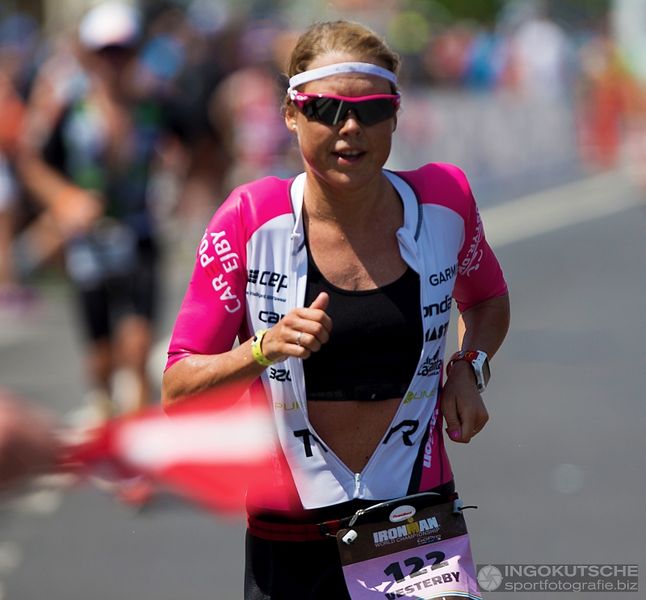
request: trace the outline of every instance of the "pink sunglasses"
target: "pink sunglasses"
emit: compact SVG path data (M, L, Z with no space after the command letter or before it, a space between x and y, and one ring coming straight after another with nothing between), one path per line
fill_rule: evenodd
M290 97L297 107L308 119L312 119L328 125L335 125L345 120L349 111L352 110L358 121L365 125L369 126L393 117L400 105L401 98L399 94L380 94L357 97L350 97L322 94L313 94L291 91Z

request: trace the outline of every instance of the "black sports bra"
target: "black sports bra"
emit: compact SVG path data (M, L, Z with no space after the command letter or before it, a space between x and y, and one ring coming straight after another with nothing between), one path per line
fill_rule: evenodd
M309 306L320 292L327 292L331 298L327 311L333 324L330 340L303 362L305 375L306 395L309 400L376 400L403 397L415 373L423 343L420 303L420 291L419 276L409 267L399 279L382 287L370 290L350 291L338 288L324 278L308 252L308 278L305 305Z

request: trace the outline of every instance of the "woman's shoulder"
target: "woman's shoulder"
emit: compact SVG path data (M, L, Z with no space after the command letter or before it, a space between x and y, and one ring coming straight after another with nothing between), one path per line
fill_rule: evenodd
M245 183L232 190L224 202L220 205L212 219L209 228L213 227L214 223L220 223L224 221L233 221L239 224L244 224L246 230L254 231L273 218L286 214L292 214L292 207L290 197L290 190L293 179L283 179L276 177L266 177Z
M471 189L466 175L462 169L455 164L447 163L436 162L432 163L428 163L414 170L396 172L399 175L415 188L418 193L423 193L426 198L437 196L444 197L448 194L452 196L462 196L471 194Z
M475 203L469 182L466 175L458 166L448 163L428 163L414 170L395 172L410 185L414 191L419 204L441 206L458 213L463 219L467 219L473 210Z

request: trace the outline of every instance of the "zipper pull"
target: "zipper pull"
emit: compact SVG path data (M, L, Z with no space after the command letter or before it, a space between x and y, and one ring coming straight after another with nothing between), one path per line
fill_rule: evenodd
M361 477L360 473L355 473L354 476L355 488L354 492L354 496L356 499L359 495L361 482L360 481L360 477Z

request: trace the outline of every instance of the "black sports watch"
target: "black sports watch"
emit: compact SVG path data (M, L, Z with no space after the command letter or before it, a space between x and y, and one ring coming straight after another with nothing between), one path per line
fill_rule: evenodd
M446 371L448 375L454 363L461 360L468 361L471 365L475 375L477 388L480 393L485 390L490 378L490 368L487 354L485 352L476 350L461 350L452 355L447 364Z

